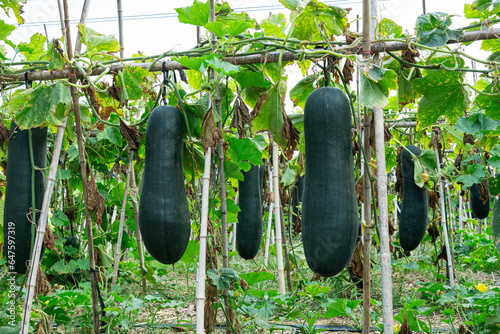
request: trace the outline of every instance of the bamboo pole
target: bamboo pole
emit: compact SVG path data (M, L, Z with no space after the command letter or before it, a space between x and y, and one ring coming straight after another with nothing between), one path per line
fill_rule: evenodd
M279 189L279 176L278 153L278 147L277 143L273 141L272 146L273 173L274 187L274 198L275 220L275 233L276 241L277 263L278 271L279 293L284 294L285 293L284 272L283 264L282 243L282 237L280 220L281 214L281 209Z
M94 334L100 334L99 323L100 319L98 305L97 290L98 288L96 279L96 275L92 275L92 271L95 271L95 262L93 245L92 222L88 206L88 189L85 150L83 140L81 118L79 104L79 95L76 87L72 86L71 91L73 102L76 127L79 156L82 184L82 189L84 194L85 212L85 221L88 243L89 264L91 272L91 284L92 304L93 324ZM68 0L63 0L64 12L65 17L66 37L68 56L69 60L73 58L71 44L70 23L68 5ZM69 82L76 83L76 77L71 77ZM72 69L73 74L76 72Z
M435 156L437 164L437 170L440 177L440 189L441 219L442 225L446 251L447 259L447 269L449 277L450 286L453 290L454 286L454 276L453 265L450 248L450 243L448 235L448 229L446 217L446 213L445 194L446 194L445 187L445 178L441 173L442 163L439 158L439 154L436 145L434 147Z
M208 147L205 156L205 160L202 191L202 209L200 233L199 264L197 274L196 299L196 334L204 334L204 319L205 315L204 311L205 299L206 264L207 242L207 234L209 197L210 177L211 147Z
M123 201L121 210L120 215L120 219L118 235L118 239L116 244L115 253L114 271L113 272L112 285L116 284L118 276L119 263L121 255L121 247L125 222L125 212L127 205L128 191L130 183L131 177L131 171L133 167L133 160L129 159L129 166L127 170L126 181L124 190ZM129 158L132 156L132 153L129 153Z
M287 244L287 239L285 233L285 229L283 215L284 217L283 211L283 207L281 207L280 212L280 220L281 230L282 244L284 256L285 263L285 267L287 282L288 291L292 291L291 278L290 265Z
M271 229L273 213L274 206L274 202L272 199L269 206L269 214L267 228L267 233L265 246L264 261L264 266L266 266L267 268L269 255L269 250L271 235ZM269 190L270 194L273 194L273 181L271 165L272 164L268 164L269 186Z
M458 216L459 214L458 221L458 226L459 230L462 230L463 228L463 193L464 192L460 191L459 196L459 206L458 211L459 209ZM463 240L463 236L462 233L460 233L459 238L460 242L464 241Z
M37 278L38 268L40 265L40 258L47 222L50 203L55 183L56 183L56 176L63 139L66 126L66 120L64 120L61 125L57 127L55 142L53 151L44 196L37 228L34 246L29 269L27 289L25 296L25 300L22 314L20 334L29 334L29 325Z
M80 21L81 25L85 24L86 19L88 14L90 2L92 0L85 0L83 6ZM78 30L76 39L75 44L74 54L76 55L80 53L81 49L81 35L80 30Z
M142 243L142 236L140 230L139 224L138 203L137 196L138 194L133 163L133 159L131 159L132 163L131 177L131 181L129 189L129 194L131 198L133 209L134 215L135 229L135 233L138 250L139 261L141 272L141 276L143 291L145 294L147 291L146 270L144 264L144 257Z
M371 276L371 228L364 228L363 239L363 333L368 334L370 331L370 318ZM372 217L371 201L372 197L371 190L370 170L367 168L367 164L363 164L362 168L364 169L363 180L363 194L364 198L363 205L363 218L365 226L371 226L371 215ZM366 154L365 158L369 163L371 159L371 149L369 143L370 131L371 115L365 113L363 127L363 146Z
M293 61L300 60L304 51L298 50L295 52L286 51L282 52L271 52L263 54L235 56L225 59L229 63L237 65L242 65L278 62L282 53L282 61ZM28 72L28 81L67 79L73 74L68 68L64 70L55 70L49 71L45 70ZM483 30L464 32L464 38L459 42L471 42L490 39L496 39L500 33L500 28L492 28L487 30ZM407 50L411 44L404 42L381 42L370 44L370 50L375 53L382 52ZM158 62L151 67L151 63L127 63L125 64L120 62L106 67L111 72L117 72L123 70L125 66L132 67L139 67L155 72L162 71L163 62ZM0 75L0 83L4 83L16 81L24 81L24 71L23 73L7 74ZM165 61L165 70L174 70L187 69L179 63L175 61ZM351 48L339 47L332 50L341 53L347 50L353 54L357 54L362 52L362 47L357 47ZM100 67L92 70L91 76L101 75L105 70L105 68ZM76 73L76 78L83 78L82 73ZM448 44L458 43L457 41L449 40ZM319 58L325 55L315 54L314 57Z
M124 46L123 27L123 17L122 2L121 0L117 0L117 4L118 22L119 35L120 51L120 58L124 59Z

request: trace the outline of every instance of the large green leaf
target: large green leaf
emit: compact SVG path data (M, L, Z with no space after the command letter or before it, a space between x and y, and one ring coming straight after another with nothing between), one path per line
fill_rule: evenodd
M473 185L474 184L478 184L482 182L482 178L489 176L489 174L484 165L479 164L475 164L473 165L469 165L466 170L467 174L462 175L457 178L457 181L464 183L464 187L469 187Z
M240 277L244 279L248 284L250 286L251 286L257 283L269 280L274 280L274 275L271 273L265 271L261 271L259 272L254 272L244 273L240 274Z
M208 59L207 62L208 66L214 69L216 72L221 73L225 75L232 75L240 71L241 67L222 60L216 57L211 58L213 59Z
M271 86L271 82L268 81L262 72L243 71L236 73L231 76L240 84L241 91L242 90L248 87L257 87L268 88Z
M477 0L470 4L465 4L464 9L464 13L466 18L473 19L479 19L482 21L486 19L490 18L491 15L498 15L500 12L500 2L497 0Z
M97 52L113 53L121 50L120 44L113 35L104 35L99 33L92 29L81 24L78 24L78 28L81 35L80 39L83 45L87 47L86 53L93 54Z
M500 92L498 92L498 85L490 84L482 91L489 94L494 93L498 94L493 96L492 95L478 94L474 100L474 104L483 110L486 116L490 116L492 118L496 120L500 120Z
M306 7L306 5L312 0L280 0L280 1L287 9L292 10L302 9Z
M230 282L239 282L239 277L237 273L234 269L228 268L222 268L218 270L216 269L211 269L207 270L207 275L211 280L213 285L217 287L217 289L221 291L230 287Z
M291 38L292 37L302 40L306 40L313 41L322 39L316 23L325 28L327 36L336 35L342 35L343 32L347 25L346 11L339 7L329 6L319 2L311 1L297 17L292 28L293 30Z
M269 130L271 133L275 142L282 146L287 146L287 140L283 137L282 132L282 127L284 123L281 101L279 94L276 87L272 87L269 91L269 96L268 100L264 103L260 110L259 114L252 120L252 131L257 132L263 130Z
M490 39L488 40L483 40L481 44L481 49L486 51L490 51L493 53L500 51L500 39Z
M261 28L263 29L266 35L275 36L279 38L286 38L286 25L287 23L285 15L281 13L278 14L273 14L271 15L260 23Z
M477 113L466 118L462 117L458 119L456 126L455 124L456 129L462 132L467 134L471 134L475 136L480 140L487 132L498 129L498 122L488 117L481 113Z
M402 27L398 25L393 21L387 18L383 18L377 25L377 31L378 33L381 38L400 38L402 34Z
M49 86L40 85L34 88L15 92L7 105L7 110L14 115L17 124L23 129L34 127L53 125L55 126L60 125L65 116L70 109L71 103L71 97L67 89L59 82Z
M121 93L121 101L129 100L133 100L140 99L143 95L144 78L148 75L148 70L138 67L132 67L128 66L124 68L124 70L119 72L118 76L120 80L117 82L117 86L122 88Z
M315 75L311 75L302 79L291 89L289 94L294 106L299 106L304 109L307 98L312 92L316 87L315 83L317 78Z
M189 24L200 26L203 26L209 22L210 14L209 0L204 3L197 0L194 0L193 5L187 7L179 8L175 8L178 15L179 22Z
M18 48L21 54L25 57L27 61L35 61L45 59L47 51L45 50L46 37L39 33L35 33L37 34L32 35L29 43L22 42L18 44Z
M4 40L14 31L16 27L13 25L8 24L4 21L0 19L0 40Z
M369 108L373 108L377 107L382 108L386 106L389 101L387 97L390 89L397 89L397 75L393 70L380 68L380 67L375 66L367 72L363 72L361 76L361 83L360 104L361 104Z
M63 57L60 53L55 45L56 41L54 40L53 42L49 44L49 49L47 53L50 59L50 62L48 68L50 70L62 70L64 67L65 61Z
M445 13L437 12L435 13L429 13L420 15L417 19L415 30L417 35L417 41L421 44L432 47L437 47L445 45L448 41L453 40L457 41L463 39L463 30L448 29L452 22L450 16Z
M495 240L495 243L497 243L497 249L500 256L500 204L500 200L496 200L494 203L492 217L491 221L492 229L492 234Z
M229 145L228 150L228 154L232 161L240 166L240 169L246 169L247 164L239 164L244 161L247 161L254 165L258 165L262 164L262 153L252 139L248 138L239 139L239 138L231 136L227 136L226 138Z
M255 20L251 19L249 15L245 13L236 13L228 7L228 10L221 10L216 17L216 21L224 24L226 30L226 34L233 37L238 35L246 31L247 29L255 27ZM227 3L224 3L224 6L227 6Z
M187 56L183 56L176 58L172 59L178 62L182 65L190 69L195 70L202 72L206 71L207 65L207 61L214 58L216 54L211 54L207 55L204 55L200 57L190 58Z
M426 126L434 124L440 116L445 116L450 124L455 124L459 117L463 114L470 102L469 98L469 94L462 85L462 79L459 73L436 70L428 71L426 76L413 81L412 86L415 91L423 95L419 103L418 108L417 117L418 121L417 130L419 130Z

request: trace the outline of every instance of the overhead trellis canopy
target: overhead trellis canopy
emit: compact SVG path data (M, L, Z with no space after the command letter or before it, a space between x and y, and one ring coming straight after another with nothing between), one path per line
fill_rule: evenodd
M320 58L324 56L339 54L344 55L350 55L359 54L363 51L361 45L355 41L350 45L344 45L336 47L331 50L324 49L304 50L297 49L296 51L279 51L250 55L240 55L236 54L230 57L226 57L225 61L235 65L243 65L269 63L281 61L294 61L306 58ZM90 76L102 75L105 71L116 72L123 70L125 66L145 68L150 71L175 70L186 69L186 67L176 61L157 61L163 58L172 57L176 57L178 53L165 53L158 58L153 62L132 63L126 64L119 62L103 67L99 67L92 69ZM27 72L17 71L13 73L6 72L0 75L0 83L4 83L28 80L29 81L35 81L65 79L70 77L72 70L68 69L61 70L40 70ZM450 40L446 43L452 44L469 42L492 39L496 39L500 34L500 28L492 28L485 30L464 32L463 37L459 40ZM401 42L397 41L383 42L376 42L371 44L370 49L372 53L399 51L418 48L418 44L413 40L410 42ZM80 72L76 72L76 78L84 78L84 75ZM146 59L146 57L136 59Z

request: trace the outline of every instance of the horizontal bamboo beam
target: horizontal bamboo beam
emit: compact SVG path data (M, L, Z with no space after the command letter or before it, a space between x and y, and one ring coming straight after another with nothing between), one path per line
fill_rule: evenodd
M237 55L224 59L228 62L236 65L259 64L274 62L279 62L280 52L269 52L271 53L242 56ZM500 28L491 29L485 30L465 32L463 37L460 41L450 40L448 44L463 42L471 42L483 40L500 38ZM70 77L70 69L48 71L46 70L28 72L27 77L28 81L35 81L65 79ZM153 72L161 71L163 67L167 70L178 70L186 68L176 61L159 61L154 64L148 63L131 63L125 65L131 67L140 67ZM409 47L409 43L395 41L391 42L384 42L372 43L370 48L373 53L407 50ZM4 74L0 76L0 83L16 82L25 80L25 72L13 74ZM357 54L361 52L361 46L343 46L332 49L337 53L350 54ZM304 51L299 50L295 53L288 51L284 51L282 57L282 61L292 61L299 60ZM117 72L124 69L124 63L117 63L112 65L108 66L110 72ZM103 74L104 68L100 67L93 70L91 74L93 76ZM77 78L84 78L80 73L76 73ZM322 56L318 53L318 58Z

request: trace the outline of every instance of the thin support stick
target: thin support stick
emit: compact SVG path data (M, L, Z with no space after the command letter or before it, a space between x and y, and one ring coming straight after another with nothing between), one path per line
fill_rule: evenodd
M285 293L284 270L283 265L282 242L281 223L280 225L281 210L279 189L279 176L278 153L278 147L277 143L273 141L272 146L272 153L273 167L274 193L275 225L276 246L277 258L278 275L279 289L279 293L283 294Z
M125 213L127 205L128 191L130 183L132 166L133 166L133 160L129 159L129 167L127 170L126 180L121 211L120 214L120 219L119 226L118 237L115 250L115 258L113 276L112 281L112 285L116 284L118 276L119 263L121 256L121 247L125 222ZM132 156L132 153L129 153L129 158Z
M205 292L206 270L207 237L209 197L210 177L211 168L210 170L211 154L211 148L209 147L205 154L205 160L202 191L202 211L201 216L200 237L199 264L197 274L196 299L196 334L204 334L204 322L205 314L204 310L205 302Z
M121 0L117 0L117 4L118 22L119 33L120 53L120 58L124 59L124 46L123 27L123 17L122 2Z
M50 167L41 210L37 228L35 240L28 278L28 282L22 316L20 334L29 334L29 325L38 271L38 267L40 266L40 258L47 222L49 209L51 198L56 180L56 176L63 139L66 126L66 120L64 120L61 125L57 127L57 131L55 141Z
M363 235L363 333L368 334L370 331L370 326L371 282L371 232L370 228L365 228ZM363 219L366 226L371 226L371 216L372 212L371 207L371 188L370 171L367 167L367 164L363 164L363 194L364 198L363 203ZM371 159L371 149L369 144L370 132L370 125L372 116L366 112L364 113L363 132L363 146L366 152L366 158L369 162Z
M440 195L441 209L441 219L442 225L445 244L447 259L447 269L449 277L450 286L453 290L454 286L454 276L453 265L450 248L450 240L448 236L448 229L446 217L445 190L445 179L441 173L442 163L439 158L439 154L436 146L434 146L435 155L437 163L437 170L439 175L441 175L440 180L440 191L441 197Z
M274 203L272 200L269 207L269 213L267 228L267 234L265 247L264 262L264 266L266 266L267 268L269 255L269 250L271 235L271 230L273 213ZM272 195L273 191L273 182L271 164L268 164L269 186L269 191Z
M83 6L80 21L81 24L84 25L88 14L90 2L92 0L85 0ZM75 55L80 54L81 48L81 34L79 29L77 35L76 39L74 53Z
M463 195L461 190L459 196L459 197L458 218L458 226L459 230L462 230L463 228ZM463 241L463 237L461 232L459 235L459 239L461 243Z

